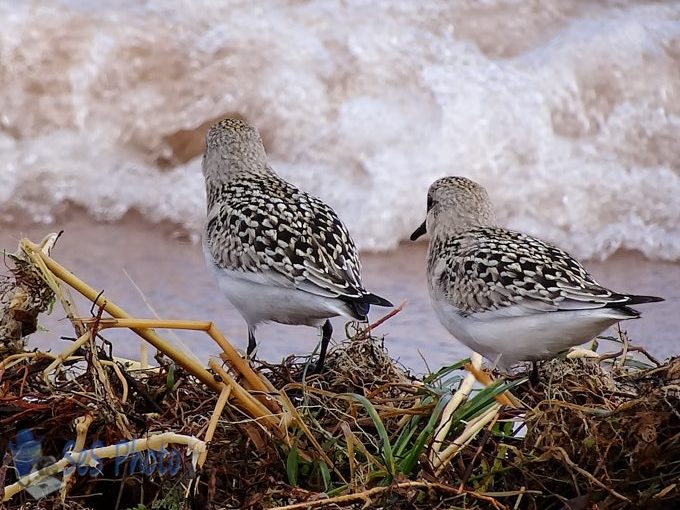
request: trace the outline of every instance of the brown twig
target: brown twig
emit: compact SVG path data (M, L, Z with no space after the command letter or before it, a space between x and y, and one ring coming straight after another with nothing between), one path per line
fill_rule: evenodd
M586 478L592 483L610 494L619 500L631 503L630 499L629 499L603 483L596 478L590 473L573 462L565 450L561 447L554 446L551 450L558 452L566 464L572 469Z
M368 326L364 331L368 333L375 329L402 311L408 302L405 300L400 303L400 304L385 315L379 319Z
M495 499L489 496L471 491L461 491L460 489L443 484L434 482L420 481L408 481L382 487L376 487L351 494L343 495L330 498L276 507L270 510L298 510L316 508L332 505L337 505L339 506L357 501L363 501L368 504L371 498L379 495L385 492L407 489L425 489L459 496L464 495L468 495L472 497L486 502L490 504L495 508L499 510L503 510L508 508Z

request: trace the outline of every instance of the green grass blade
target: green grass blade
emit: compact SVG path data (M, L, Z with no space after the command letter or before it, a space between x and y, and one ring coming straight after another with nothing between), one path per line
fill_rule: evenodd
M319 467L321 475L324 485L324 492L328 492L332 487L331 482L331 475L328 467L324 461L319 461Z
M447 404L452 397L451 393L441 397L430 416L427 426L423 429L414 443L409 453L399 465L399 471L407 475L411 474L425 446L433 435L441 414Z
M375 408L369 400L362 395L354 394L350 394L350 396L362 404L371 418L382 443L382 451L384 464L390 476L394 476L396 473L396 466L390 441L389 436L381 419Z
M404 453L417 429L418 425L422 419L422 415L416 415L411 418L408 423L403 429L399 435L393 446L393 454L396 460L405 457Z
M287 475L289 484L292 486L297 486L298 475L299 469L299 458L296 445L293 445L291 448L287 457L286 468Z
M423 382L426 386L442 380L445 376L454 371L463 368L464 365L470 362L469 357L464 359L457 362L457 363L440 368L438 371L430 374L423 379Z
M495 397L527 381L525 378L510 382L499 380L495 381L490 385L480 390L471 398L455 411L451 418L453 425L450 429L453 431L457 422L468 421L486 412L491 405L495 402Z

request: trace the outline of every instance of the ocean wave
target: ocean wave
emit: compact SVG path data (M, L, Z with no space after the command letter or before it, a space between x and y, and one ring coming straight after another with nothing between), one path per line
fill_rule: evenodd
M204 129L215 119L236 113L260 128L274 167L284 177L333 204L363 250L391 250L423 220L427 185L443 175L466 175L487 186L502 224L554 241L578 256L603 258L619 248L635 249L654 259L680 260L680 26L680 3L588 2L493 0L483 2L337 1L222 2L174 0L96 2L92 0L1 2L0 77L4 93L0 98L0 217L6 224L21 216L48 223L68 204L81 206L100 220L114 220L135 209L153 221L170 220L199 235L205 208L200 162Z

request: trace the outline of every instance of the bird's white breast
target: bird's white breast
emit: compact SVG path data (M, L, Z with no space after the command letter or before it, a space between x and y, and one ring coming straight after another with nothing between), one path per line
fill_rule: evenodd
M552 357L570 347L587 342L618 321L628 317L612 309L595 309L539 312L528 310L520 305L511 306L502 309L470 314L465 314L445 300L433 300L433 307L439 319L448 331L457 339L492 362L497 362L500 368L507 369L518 361L538 360Z
M316 295L276 281L278 275L272 273L269 277L267 274L227 269L217 266L204 243L204 255L209 266L214 272L219 288L250 326L271 321L284 324L305 325L318 327L322 325L325 319L339 315L348 315L345 304L340 299Z

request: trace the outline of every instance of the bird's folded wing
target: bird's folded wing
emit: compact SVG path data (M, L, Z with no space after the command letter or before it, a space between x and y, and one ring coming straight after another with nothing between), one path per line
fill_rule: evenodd
M522 310L526 313L600 308L625 305L629 298L600 286L580 263L561 249L527 235L497 228L487 228L474 230L472 235L460 239L457 248L457 256L448 263L440 278L448 279L450 286L457 291L450 294L449 299L458 299L456 306L463 310L473 313L512 307L513 310Z
M345 227L330 208L315 198L304 194L308 212L291 222L289 216L272 221L275 227L266 227L252 220L262 212L252 207L223 207L210 213L207 220L205 243L213 260L218 267L234 271L233 276L239 277L259 283L298 289L325 297L360 297L366 293L361 284L358 252ZM267 214L279 214L276 209ZM297 204L287 204L291 208Z

